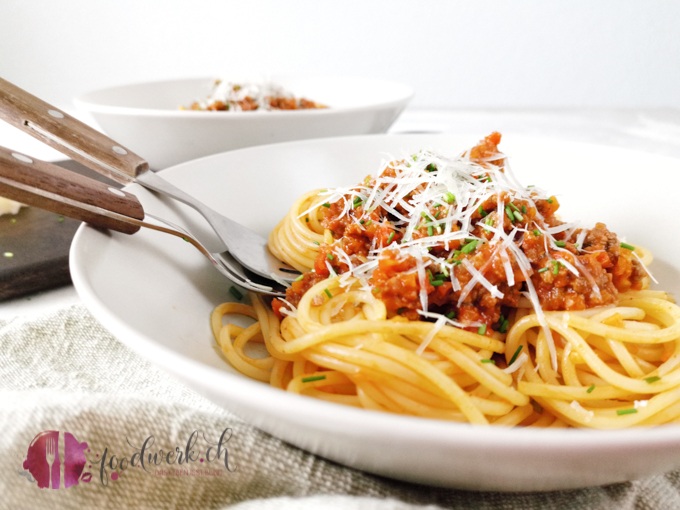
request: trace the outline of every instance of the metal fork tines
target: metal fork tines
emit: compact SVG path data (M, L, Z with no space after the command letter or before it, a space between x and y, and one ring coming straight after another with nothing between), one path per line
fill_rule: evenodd
M89 168L123 185L137 183L144 187L168 196L193 208L205 218L233 257L241 266L258 275L278 281L293 281L300 274L295 269L274 257L268 249L266 240L256 233L215 211L150 170L147 161L102 133L11 83L0 78L0 118L65 154Z

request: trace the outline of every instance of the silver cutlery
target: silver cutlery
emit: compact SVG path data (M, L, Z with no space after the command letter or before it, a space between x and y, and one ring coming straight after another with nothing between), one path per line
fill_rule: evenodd
M97 227L109 229L132 235L143 227L173 235L190 243L204 255L220 273L242 288L266 295L279 296L284 295L284 286L270 279L260 278L256 275L251 275L228 253L213 253L185 229L155 216L146 214L136 195L46 162L0 147L0 195L36 207L44 209L85 222Z
M273 256L268 248L266 239L249 229L220 214L172 184L150 169L148 163L144 159L93 128L0 77L0 118L31 135L89 168L123 185L135 183L179 201L195 209L206 219L225 246L229 254L224 263L236 268L246 276L250 272L277 282L289 282L300 276L297 270ZM224 255L219 253L214 256L219 259Z

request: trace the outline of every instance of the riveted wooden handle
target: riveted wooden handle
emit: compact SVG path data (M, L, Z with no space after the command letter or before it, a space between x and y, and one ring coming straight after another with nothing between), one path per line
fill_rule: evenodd
M0 147L0 195L19 202L89 223L95 226L132 234L140 229L139 220L144 220L144 210L137 198L132 194L49 163Z
M148 170L148 163L142 158L95 129L0 77L0 118L31 135L91 169L122 184L132 183L137 175Z

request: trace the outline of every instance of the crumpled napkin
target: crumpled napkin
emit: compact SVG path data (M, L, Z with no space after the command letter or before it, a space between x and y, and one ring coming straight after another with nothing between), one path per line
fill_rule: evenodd
M510 509L521 508L588 509L680 508L680 472L627 483L572 491L518 494L480 493L420 486L374 476L339 465L296 448L255 429L225 409L216 406L117 342L82 306L77 305L38 317L20 317L0 325L0 508L62 509L107 508L171 509L226 508L238 510L299 509L400 510L454 508ZM65 454L67 475L54 475L61 467L52 468L52 482L58 489L40 488L39 483L50 479L44 449L48 437L58 438Z

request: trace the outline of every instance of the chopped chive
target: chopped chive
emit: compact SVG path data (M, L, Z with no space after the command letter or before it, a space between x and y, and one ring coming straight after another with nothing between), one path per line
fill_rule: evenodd
M635 250L635 246L629 244L624 242L620 242L620 247L625 249L633 251Z
M488 213L484 210L482 206L480 205L478 208L478 213L479 213L481 217L486 217Z
M527 213L527 209L525 205L522 205L521 210L522 213L525 214Z
M389 245L392 242L395 236L395 232L393 231L392 231L389 236L387 242Z
M301 274L293 281L296 282L301 281L305 275Z
M455 195L449 191L446 192L444 199L448 204L451 204L455 202Z
M354 198L353 203L353 207L358 207L363 201L362 197L358 196Z
M492 359L488 359L489 358L485 359L480 359L481 363L488 363L495 364L495 361Z
M238 300L241 301L243 298L244 297L242 293L236 287L232 286L229 288L229 292Z
M541 231L537 229L534 229L533 232L534 236L539 236L541 235Z
M514 220L518 222L524 221L522 220L524 219L523 217L519 212L515 211L513 213Z
M511 365L515 362L518 357L520 353L523 348L523 344L522 344L518 346L518 347L511 358L509 362L509 365Z
M481 335L485 335L486 334L487 326L486 324L483 324L478 328L477 333Z
M312 241L313 243L314 244L318 246L321 244L317 241Z
M300 381L304 383L317 381L326 379L326 375L313 375L315 376L311 376L303 377Z
M448 319L452 320L456 317L456 313L455 311L451 311L447 313L446 316Z
M427 230L428 236L432 236L434 234L434 230L432 225L429 225L427 228Z
M327 259L331 261L334 260L334 255L332 253L328 253L326 256Z
M444 284L444 280L438 279L436 280L430 280L430 284L435 287L436 287L440 286Z
M326 288L325 290L324 288L324 292L329 299L333 297L331 292Z
M327 203L323 203L322 206L326 208L330 208L330 203L326 202Z
M595 384L591 384L587 389L587 393L591 393L595 388Z
M651 384L660 380L661 378L658 376L651 376L644 379L647 383Z
M547 267L543 267L537 270L539 271L536 272L541 273L545 272L549 270L550 269L546 266Z
M467 243L462 247L460 251L464 253L468 254L472 252L476 249L478 242L479 241L475 239Z
M551 197L552 198L548 198L547 201L550 205L551 204L553 203L553 198Z
M553 260L552 263L553 264L552 273L554 275L558 275L559 273L559 262L555 260Z
M501 333L506 333L509 327L509 321L508 319L504 319L501 324L498 331Z
M564 247L566 246L566 242L561 240L556 240L554 244L558 247Z
M511 222L514 222L514 215L512 209L508 206L505 207L505 212L507 216Z
M433 163L431 163L427 165L425 169L428 172L432 172L437 170L437 166Z
M513 202L509 202L509 208L510 206L512 210L516 212L519 212L520 210Z
M616 414L620 416L623 415L634 414L638 412L637 409L633 408L630 408L626 409L620 409L616 411Z

